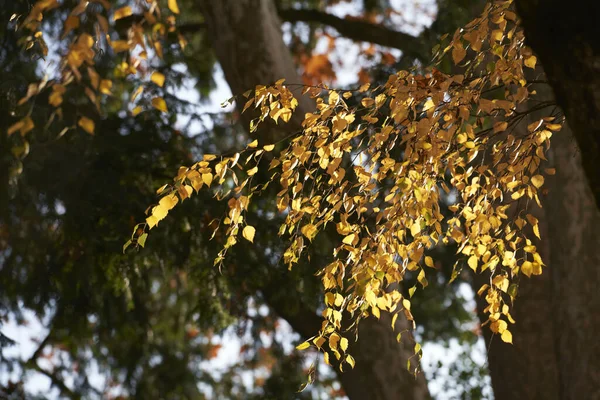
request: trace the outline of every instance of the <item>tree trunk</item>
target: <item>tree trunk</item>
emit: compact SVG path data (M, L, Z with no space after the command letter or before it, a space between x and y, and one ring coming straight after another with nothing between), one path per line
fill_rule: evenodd
M548 229L548 239L551 250L549 267L545 272L550 272L552 285L552 307L554 315L552 321L555 331L556 344L555 349L559 371L558 384L561 399L600 399L600 341L598 337L600 325L600 211L595 207L594 198L581 164L581 154L574 139L567 128L551 139L553 148L550 159L556 169L556 175L548 180L549 194L545 201Z
M488 361L496 400L521 399L600 399L600 343L595 334L600 328L600 317L598 313L600 305L600 213L596 208L581 160L581 154L569 127L565 126L563 130L553 136L551 149L548 155L550 166L556 168L556 175L547 177L546 182L549 193L542 199L543 209L538 211L542 240L537 244L547 265L542 276L522 277L513 315L517 323L512 327L514 346L507 345L497 338L492 338L488 330L483 330L489 348ZM551 96L549 88L538 87L539 96Z
M538 56L553 88L557 102L564 111L581 151L581 161L595 199L596 208L600 210L600 25L597 20L600 15L600 1L576 0L567 4L563 1L555 0L516 0L516 6L525 30L526 40Z
M481 328L486 344L488 365L495 400L560 400L558 388L558 362L555 350L555 332L553 322L556 314L552 308L552 277L549 269L556 266L552 263L541 276L521 277L519 284L518 295L511 313L517 323L509 327L513 335L513 345L504 343L498 335L493 335L488 326ZM540 221L540 229L545 235L540 243L536 243L543 259L548 263L550 245L543 212L535 215ZM478 290L484 283L489 283L489 274L477 274L474 278L474 291ZM480 320L485 323L487 316L481 312L487 305L484 299L478 296L477 300Z
M272 0L199 0L200 8L204 15L209 36L228 83L234 95L239 94L260 84L270 84L284 77L288 83L297 83L301 81L288 49L283 40L280 21ZM354 370L347 366L344 373L336 372L346 394L351 400L364 399L374 400L411 399L420 400L430 398L423 373L416 380L406 369L407 359L412 353L410 342L397 343L396 334L391 328L389 318L382 315L381 320L371 319L364 320L359 328L360 342L352 346L351 353L357 361ZM293 328L304 336L316 334L317 330L306 332L305 321L307 326L315 326L314 319L316 311L309 313L289 312L266 287L263 292L267 301ZM314 111L312 100L302 96L299 100L300 104L290 124L282 125L280 135L285 135L298 130L305 113ZM243 115L243 122L247 124L248 117ZM273 140L273 133L267 133L268 138Z

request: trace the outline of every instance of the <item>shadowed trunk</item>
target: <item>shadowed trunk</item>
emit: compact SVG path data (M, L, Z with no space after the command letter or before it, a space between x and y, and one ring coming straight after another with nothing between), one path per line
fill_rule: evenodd
M581 164L581 154L573 137L568 130L564 130L553 137L551 157L551 161L556 170L556 175L547 180L550 192L545 201L548 230L548 240L551 251L547 272L551 274L552 290L553 323L556 339L555 349L559 370L559 381L560 399L600 399L600 341L598 337L600 325L600 211L595 207L594 198Z
M591 188L592 198L595 202L596 208L600 210L600 27L598 20L600 14L600 1L578 0L567 3L557 0L516 0L516 7L525 30L526 42L538 56L553 87L557 102L565 113L581 152L581 162Z
M288 83L297 83L301 81L288 49L284 42L276 9L272 0L201 0L199 4L205 17L207 31L220 64L233 94L239 94L260 84L270 84L284 77ZM376 400L409 399L420 400L430 398L423 373L416 379L406 370L407 358L413 354L411 343L396 343L396 333L391 329L389 317L382 315L381 320L365 319L359 329L360 343L353 345L350 351L357 361L353 370L347 365L344 373L336 372L346 394L352 400L363 399ZM316 319L320 320L315 310L297 310L291 313L272 288L263 288L263 293L267 302L305 338L318 333ZM275 132L272 125L268 132L259 134L268 140L284 136L299 129L305 113L315 111L311 99L302 97L290 124L280 125L281 132ZM249 116L243 115L243 122L248 127ZM407 324L406 320L397 324Z
M543 209L534 211L539 220L542 239L537 245L547 266L541 276L521 277L513 316L517 323L512 327L514 346L508 345L485 329L484 335L489 348L488 361L496 400L523 399L600 399L600 342L597 338L600 321L598 310L600 306L600 217L582 165L581 153L568 125L552 137L552 146L548 155L548 166L556 169L556 175L547 177L545 184L550 193L542 198ZM539 97L552 98L548 87L537 87ZM477 277L478 285L484 283L485 278ZM484 306L479 298L479 310Z

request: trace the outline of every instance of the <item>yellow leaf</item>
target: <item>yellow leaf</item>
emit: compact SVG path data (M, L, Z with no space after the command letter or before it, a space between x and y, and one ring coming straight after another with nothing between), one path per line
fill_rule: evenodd
M151 81L153 82L160 87L163 87L164 85L165 79L165 75L162 74L162 73L155 71L154 71L151 76Z
M541 175L536 175L531 178L532 185L533 184L536 188L540 188L544 183L544 177Z
M340 348L344 351L346 351L349 343L347 338L343 337L340 340Z
M253 243L254 238L255 234L255 228L249 225L246 225L248 226L244 227L242 234L245 239Z
M209 172L210 173L206 173L202 174L202 180L207 186L211 186L210 185L213 179L213 174Z
M524 60L524 65L532 69L535 69L535 67L537 60L536 56L530 55L532 56L530 56Z
M463 60L466 55L466 51L463 46L462 43L458 42L459 43L454 44L452 52L452 57L455 64L459 64L458 63Z
M136 98L143 92L144 88L144 87L140 85L135 91L132 95L130 100L131 102L135 101Z
M132 111L132 115L135 116L139 114L139 113L143 111L143 108L140 106L136 106Z
M258 145L258 140L256 140L252 141L250 144L249 143L247 147L252 148L256 148Z
M166 112L168 111L166 102L165 101L162 97L157 97L152 99L152 103L153 107L162 112Z
M417 221L415 221L412 225L410 230L413 237L415 237L421 230L420 223Z
M262 148L266 151L264 152L269 152L273 150L275 146L276 145L270 144L272 145L266 145Z
M348 245L352 245L355 239L356 235L357 234L349 234L351 235L347 235L343 240L343 243Z
M113 83L112 81L107 79L102 79L99 85L99 91L104 94L108 95L112 95L111 90Z
M168 211L166 207L160 204L152 208L152 216L153 216L159 221L165 218L168 213Z
M253 176L254 175L258 172L258 168L257 167L253 167L253 168L247 171L247 173L249 176Z
M522 264L521 268L521 272L528 277L530 277L533 271L533 265L530 261L526 261Z
M476 272L478 264L478 260L476 256L472 255L468 260L468 264L471 269Z
M297 346L296 347L297 350L302 350L306 349L310 347L310 343L307 341L304 342Z
M317 233L317 229L315 225L311 224L307 224L301 228L301 233L305 236L310 240L311 240L315 237Z
M159 204L161 206L165 208L166 210L170 210L175 207L175 206L178 202L179 201L177 196L174 193L167 195L160 199Z
M127 41L123 40L118 40L110 42L111 46L116 53L117 53L129 50L129 45Z
M94 134L95 126L95 125L94 121L86 117L81 117L78 122L78 125L88 133L90 134Z
M175 14L179 14L180 12L177 2L177 0L168 0L168 8Z
M354 359L351 355L347 355L345 360L353 369L355 365L355 361Z
M425 258L425 262L426 266L433 268L434 267L434 263L432 258L430 256L426 256Z
M115 21L119 19L127 17L132 15L132 10L130 6L125 6L114 11L113 18L114 22Z
M506 343L508 343L512 344L512 334L509 330L505 330L501 335L501 339Z
M154 216L153 215L146 218L146 222L148 225L149 229L151 229L159 223L158 219Z

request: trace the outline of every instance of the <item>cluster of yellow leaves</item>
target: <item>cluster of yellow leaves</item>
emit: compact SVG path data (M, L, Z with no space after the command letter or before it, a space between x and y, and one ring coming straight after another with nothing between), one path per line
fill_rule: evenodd
M78 85L83 88L86 96L100 114L102 96L112 95L113 81L109 79L102 79L95 68L95 60L99 53L111 49L116 54L123 53L123 59L114 70L114 76L146 75L150 70L150 56L163 57L162 43L167 34L175 31L175 15L180 13L176 0L167 0L167 7L171 14L164 18L158 0L148 0L144 2L136 2L135 6L126 5L113 11L110 1L105 0L82 0L70 10L64 22L61 40L67 40L69 50L61 56L59 72L55 77L46 76L40 82L31 84L25 97L18 104L23 105L40 94L46 89L51 89L47 102L55 109L50 119L62 121L64 96L70 85ZM13 15L11 19L18 23L18 27L29 34L22 38L25 49L30 50L37 44L42 58L48 54L41 23L45 14L61 6L59 0L37 0L27 16ZM8 135L18 131L23 135L34 128L34 123L30 117L31 111L25 117L8 128ZM89 134L94 134L96 115L81 115L77 121L77 125ZM122 37L113 29L114 22L132 17ZM150 82L162 88L165 82L165 75L155 70L150 76ZM162 112L168 112L164 98L156 96L150 101L153 107ZM144 86L140 85L131 96L132 103L143 92ZM87 21L85 27L93 26L93 31L89 32L84 30L81 20ZM131 109L134 116L143 110L140 105ZM100 12L97 7L90 7L90 3L99 3L102 7ZM180 46L185 47L185 40L179 35ZM64 129L60 135L64 134L72 126Z
M305 249L329 223L335 225L340 241L333 253L334 260L319 271L325 293L324 321L320 332L297 348L303 349L313 345L324 352L327 363L331 353L340 364L354 365L354 359L347 353L348 339L341 334L349 324L369 315L379 318L382 312L392 313L392 328L400 312L414 325L410 299L417 287L404 294L396 287L411 270L422 287L427 286L426 268L434 268L434 260L424 254L428 248L456 242L461 259L456 265L454 279L464 264L477 273L491 271L491 280L478 291L486 300L489 327L506 342L512 342L510 307L517 291L516 277L541 274L544 264L529 235L540 236L537 219L525 210L531 203L540 205L539 192L545 181L540 169L552 135L562 124L551 115L527 126L526 131L513 129L524 122L527 111L516 111L533 93L522 68L534 68L536 59L525 45L509 0L488 5L482 16L455 34L449 44L435 54L438 61L448 52L464 74L448 76L435 69L425 77L403 70L391 76L385 85L371 89L367 83L354 92L339 92L325 87L304 89L316 100L316 111L305 115L302 132L292 138L286 148L275 154L273 144L260 147L255 140L241 152L229 157L208 156L191 167L182 167L174 183L158 189L164 196L141 227L153 228L179 200L213 184L217 198L228 198L229 212L216 228L226 225L224 247L214 262L220 266L239 235L253 242L256 228L244 224L244 216L253 197L272 182L278 184L277 209L286 217L278 233L290 243L282 258L290 268L299 261ZM274 85L257 87L243 109L256 108L260 115L251 122L252 132L266 119L287 121L298 103L281 80ZM265 182L251 184L265 155L273 175ZM440 203L453 196L458 200L450 207L454 215L447 219L441 212ZM346 100L353 96L361 96L360 107L350 107ZM509 218L511 205L518 202L520 214ZM233 190L218 190L226 181ZM344 313L353 320L343 324ZM135 232L130 243L135 243L139 236Z

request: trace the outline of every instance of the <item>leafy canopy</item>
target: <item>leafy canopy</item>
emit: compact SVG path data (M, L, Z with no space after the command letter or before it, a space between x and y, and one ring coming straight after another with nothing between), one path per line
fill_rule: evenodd
M491 280L477 291L486 300L489 327L506 342L512 342L510 308L517 294L519 276L541 275L544 264L532 240L539 235L538 221L527 209L541 205L539 194L549 170L540 169L553 132L561 130L562 116L554 110L522 131L514 129L533 111L546 110L551 104L542 102L527 110L527 102L535 93L527 69L535 69L536 59L525 42L510 0L488 3L482 15L446 38L434 50L434 66L451 57L455 74L446 74L433 67L424 76L412 71L397 71L382 86L365 85L347 92L324 86L303 86L302 95L312 98L314 110L305 114L301 129L274 143L264 141L260 133L274 123L287 124L299 104L291 89L298 86L281 81L258 87L234 98L244 104L243 110L256 116L248 128L259 137L237 153L224 155L206 154L192 166L180 168L174 180L158 189L159 202L148 209L146 221L137 225L125 247L146 245L148 232L164 220L172 209L198 191L205 190L227 203L228 212L213 223L213 236L222 248L213 263L220 268L227 260L227 252L241 240L254 241L258 228L246 223L249 207L271 185L278 185L277 210L286 217L278 233L289 245L280 258L291 270L306 253L306 249L325 229L335 229L339 237L330 261L318 271L325 293L322 328L298 349L314 346L323 351L326 363L332 355L340 366L355 364L348 350L350 337L361 319L387 312L392 313L392 328L400 314L414 323L410 304L416 285L403 292L401 283L409 271L416 274L419 286L427 287L427 268L434 268L434 260L424 252L436 246L455 243L461 256L454 267L454 279L465 265L477 273L491 272ZM163 43L186 45L176 30L175 17L180 11L175 0L169 0L165 10L156 0L112 10L108 1L97 0L103 7L90 25L95 33L68 36L89 3L83 0L66 19L63 35L71 44L67 53L61 56L59 75L31 85L22 105L49 90L48 103L55 108L53 116L61 116L62 98L68 87L80 87L97 110L117 80L136 73L149 78L131 94L131 103L148 87L163 87L166 77L151 68L151 59L162 57ZM43 13L57 6L57 0L40 0L19 25L31 33L25 40L25 48L38 48L44 57L49 53L40 27ZM105 48L123 57L113 80L99 76L94 67L94 56ZM28 115L9 128L9 135L18 131L24 136L35 125ZM94 116L81 114L76 125L91 135L95 131ZM125 32L112 32L108 19L129 19ZM163 97L154 96L150 104L159 113L168 111ZM442 215L441 203L454 200L451 217ZM141 105L132 105L133 116L145 110ZM268 171L268 179L260 179L259 171ZM510 207L517 202L519 213L514 215ZM415 356L420 357L420 344L414 345ZM353 97L357 106L348 105Z

